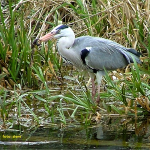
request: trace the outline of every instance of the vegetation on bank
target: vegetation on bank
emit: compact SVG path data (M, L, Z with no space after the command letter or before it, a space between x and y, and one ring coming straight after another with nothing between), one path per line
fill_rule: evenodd
M149 9L150 5L148 0L143 1L139 0L138 1L104 0L89 0L85 1L79 0L74 1L60 0L51 1L45 0L34 1L34 0L22 0L18 1L10 1L1 7L0 12L0 99L0 105L1 119L0 124L9 125L17 122L28 125L30 120L34 120L37 124L48 123L54 123L61 122L65 124L78 118L82 123L90 124L92 120L99 121L102 115L112 114L142 116L149 115L150 109L149 105L150 95L150 38L149 29L150 31L150 21ZM107 84L107 88L101 92L101 106L96 106L91 100L90 89L85 85L89 79L69 64L64 62L58 53L55 47L55 41L50 41L38 47L32 47L33 40L41 36L60 23L67 24L72 27L76 34L76 36L87 35L102 37L115 41L127 47L132 47L142 53L141 59L142 63L141 65L134 64L124 69L111 72L106 75L103 85Z

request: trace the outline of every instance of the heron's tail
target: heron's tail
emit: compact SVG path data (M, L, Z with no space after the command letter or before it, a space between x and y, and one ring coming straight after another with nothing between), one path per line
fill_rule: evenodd
M130 65L130 63L134 63L134 60L132 59L136 59L135 60L138 64L142 64L141 63L140 57L141 53L136 51L135 49L129 48L125 50L128 50L126 51L122 51L122 53L128 62Z
M127 48L127 52L128 51L133 54L139 57L142 55L141 53L136 51L135 49L131 48Z

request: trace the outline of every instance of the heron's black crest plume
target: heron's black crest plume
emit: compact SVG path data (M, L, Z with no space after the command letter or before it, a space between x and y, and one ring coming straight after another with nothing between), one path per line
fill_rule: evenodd
M68 28L68 26L66 25L62 25L58 27L57 30Z

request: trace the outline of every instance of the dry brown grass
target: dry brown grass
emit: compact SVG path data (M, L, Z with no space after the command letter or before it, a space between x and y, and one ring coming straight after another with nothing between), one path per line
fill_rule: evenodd
M146 52L146 50L143 50L143 46L140 42L141 36L139 32L139 25L143 26L143 38L144 36L143 42L147 45L147 38L149 33L150 17L150 12L149 8L150 4L149 0L142 1L140 0L128 0L124 1L120 0L97 0L96 6L92 6L92 0L87 0L85 1L81 0L82 4L81 3L80 7L78 1L72 0L73 1L63 0L37 0L39 1L32 0L28 0L24 1L22 0L17 4L15 5L13 11L18 11L16 12L23 11L24 13L24 22L27 29L29 37L35 38L40 36L47 32L54 26L61 23L70 25L75 32L77 36L84 35L88 34L101 37L108 38L126 46L130 46L136 49L138 44L140 49ZM8 21L10 16L6 16L6 24ZM128 42L126 41L124 35L126 35ZM3 11L7 14L7 10Z

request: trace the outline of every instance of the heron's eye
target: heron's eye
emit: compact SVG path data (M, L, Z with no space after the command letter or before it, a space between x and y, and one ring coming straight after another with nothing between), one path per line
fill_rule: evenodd
M56 34L59 34L60 33L60 29L57 29Z

